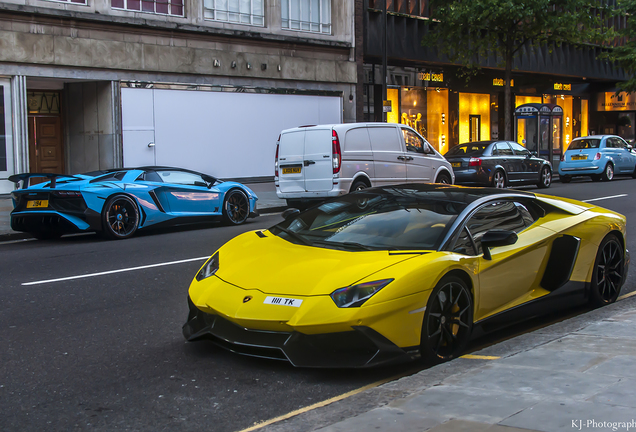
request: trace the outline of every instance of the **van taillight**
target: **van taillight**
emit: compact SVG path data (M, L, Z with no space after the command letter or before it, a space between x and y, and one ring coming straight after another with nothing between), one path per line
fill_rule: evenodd
M275 162L275 177L278 177L278 164L279 150L280 134L276 145Z
M594 156L594 160L600 160L601 158L601 153L596 153L595 158Z
M333 174L339 173L341 167L341 163L342 157L340 144L338 136L335 130L332 130L332 150L333 170Z
M479 158L470 158L469 161L469 166L481 166L482 162L483 161Z

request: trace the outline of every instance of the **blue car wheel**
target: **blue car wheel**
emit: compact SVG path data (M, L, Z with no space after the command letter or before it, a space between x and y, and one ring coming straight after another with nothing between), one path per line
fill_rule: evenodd
M226 223L233 225L238 225L244 223L248 218L250 211L250 206L249 201L244 192L238 189L234 189L229 191L226 195L223 206L223 218Z
M139 222L139 210L134 200L126 195L115 195L108 200L104 207L102 214L102 227L104 236L111 239L125 239L131 237L137 230Z

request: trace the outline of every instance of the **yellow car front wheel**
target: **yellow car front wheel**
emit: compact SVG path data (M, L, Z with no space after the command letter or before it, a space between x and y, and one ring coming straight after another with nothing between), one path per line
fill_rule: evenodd
M447 361L457 357L463 351L470 337L473 321L473 303L471 294L465 282L458 277L450 275L443 278L437 285L429 298L422 326L421 343L422 358L426 361L436 363Z
M590 296L590 301L593 306L598 307L613 303L617 298L619 294L624 275L624 260L623 247L618 239L614 234L609 234L602 242L598 250L593 272Z

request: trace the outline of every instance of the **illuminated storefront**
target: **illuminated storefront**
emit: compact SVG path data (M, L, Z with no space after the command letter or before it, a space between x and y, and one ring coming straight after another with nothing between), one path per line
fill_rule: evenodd
M597 104L597 114L593 122L596 133L611 134L616 134L633 143L636 137L635 129L636 115L636 94L628 94L624 92L613 92L607 92L596 94Z

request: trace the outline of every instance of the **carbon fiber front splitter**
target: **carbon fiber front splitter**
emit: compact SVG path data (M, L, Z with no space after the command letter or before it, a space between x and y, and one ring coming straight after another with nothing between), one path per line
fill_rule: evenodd
M368 367L410 361L419 357L419 347L407 350L400 348L371 328L362 326L353 327L352 331L311 335L295 332L277 332L246 329L218 315L205 313L197 308L188 297L189 313L187 322L183 327L183 336L189 341L207 339L219 346L235 353L256 357L289 361L292 365L300 367L329 368L353 368Z

